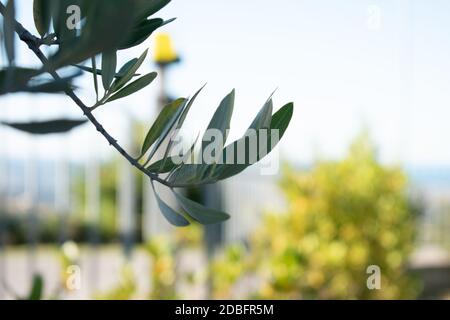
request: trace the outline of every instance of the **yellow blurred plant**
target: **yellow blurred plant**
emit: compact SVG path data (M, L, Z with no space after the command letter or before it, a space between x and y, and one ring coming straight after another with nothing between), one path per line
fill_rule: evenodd
M234 246L226 249L224 254L212 264L214 298L226 298L232 296L242 282L254 277L257 285L247 293L250 298L288 299L373 299L414 298L419 288L406 270L409 255L413 247L415 231L415 210L407 195L407 178L400 168L382 166L377 160L375 149L366 134L355 139L346 158L337 162L318 162L309 171L301 172L286 167L281 185L290 206L285 214L271 214L266 216L263 223L251 237L248 247ZM371 265L379 266L381 273L381 289L370 290L367 285L368 274L366 269Z
M188 280L195 277L195 276L179 268L179 259L182 251L187 249L200 247L203 235L201 226L197 224L191 224L190 226L176 229L171 236L164 236L154 237L146 246L147 251L152 259L151 276L152 287L148 297L151 299L177 299L181 298L181 294L178 290L178 281L183 280Z

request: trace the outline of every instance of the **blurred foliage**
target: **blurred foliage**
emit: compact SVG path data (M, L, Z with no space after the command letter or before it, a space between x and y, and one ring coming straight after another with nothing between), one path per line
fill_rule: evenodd
M191 248L196 248L200 247L203 235L203 230L199 224L191 224L189 227L177 229L171 237L165 236L154 237L147 245L147 251L152 259L151 276L152 287L148 297L151 299L176 299L183 298L178 291L177 285L182 281L193 282L196 276L178 268L180 255L182 251Z
M115 241L119 239L118 228L117 198L118 192L117 185L118 171L118 161L109 161L101 164L100 169L100 215L97 228L98 230L100 241L105 242ZM78 211L76 214L79 220L83 221L89 228L89 224L86 216L87 210L86 187L86 175L79 175L75 183L75 193L78 205ZM135 195L136 213L139 223L136 224L136 234L140 240L142 224L140 222L142 215L142 196L143 176L136 171L133 171L135 184ZM85 233L82 238L86 239L90 230L86 227Z
M230 298L242 279L256 277L258 284L248 296L253 298L276 299L377 299L414 298L419 291L416 282L406 273L407 261L413 247L415 232L416 209L407 196L408 183L404 172L399 168L382 166L377 160L375 150L367 135L362 135L354 141L346 158L341 161L318 161L311 170L300 172L288 167L281 182L282 188L289 202L289 208L285 214L268 214L263 223L251 237L248 248L241 246L233 246L226 249L224 254L211 265L214 298ZM381 267L381 290L369 290L365 284L369 275L365 271L370 264Z
M150 291L146 294L146 298L151 299L176 299L183 298L179 288L180 282L194 283L198 276L193 274L188 271L178 268L181 253L186 250L200 247L203 235L201 226L198 224L192 224L185 228L179 228L169 235L162 235L153 237L145 247L146 252L151 259L151 265L149 270L149 274L151 281L151 286ZM137 280L132 267L130 263L125 263L122 269L119 283L115 287L108 291L94 296L98 299L119 300L124 300L136 298L138 289Z
M137 282L131 264L125 264L122 268L120 276L120 281L118 285L106 293L100 294L95 295L95 298L101 300L129 300L134 298L136 293L137 286Z

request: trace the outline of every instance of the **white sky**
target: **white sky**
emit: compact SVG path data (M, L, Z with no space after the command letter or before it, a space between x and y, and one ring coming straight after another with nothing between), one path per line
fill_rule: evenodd
M163 30L170 32L183 59L182 63L172 68L169 74L171 95L189 96L205 83L209 83L187 120L190 130L196 131L206 126L220 100L234 87L238 91L232 129L236 129L230 138L240 136L263 103L274 89L278 88L274 101L277 108L290 101L295 101L295 115L281 146L282 153L291 160L300 163L308 163L317 156L338 157L343 154L352 138L364 127L369 127L380 149L380 155L384 161L420 166L441 166L450 164L450 150L444 137L450 137L450 89L450 45L447 37L450 26L450 0L279 0L275 1L261 0L175 0L159 14L165 18L179 18ZM34 138L5 129L0 129L0 148L18 157L24 157L31 152L42 158L67 157L81 159L93 154L110 154L110 148L89 126L64 137ZM0 100L0 119L43 119L65 115L80 115L75 105L62 96L13 95ZM124 124L127 116L145 120L150 125L154 116L157 82L130 99L120 101L99 111L98 116L108 129L123 142ZM22 0L20 20L33 31L30 0ZM120 62L139 55L144 49L152 44L151 39L137 49L121 53ZM19 62L32 65L37 60L21 45ZM81 90L79 95L89 97L89 90ZM89 89L90 77L82 81ZM145 67L149 71L155 68L150 62Z

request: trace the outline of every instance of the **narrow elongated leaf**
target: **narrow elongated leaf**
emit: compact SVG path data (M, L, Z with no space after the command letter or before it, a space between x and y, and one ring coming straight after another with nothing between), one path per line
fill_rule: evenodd
M167 135L177 118L185 103L187 99L181 98L165 106L159 115L149 131L145 139L144 143L142 147L141 154L144 155L157 140L162 141L161 138L163 138Z
M177 130L181 129L188 114L193 104L198 96L205 86L205 85L199 89L189 101L186 105L186 106L183 110L177 122L176 128L176 132L178 131ZM163 162L169 158L169 155L172 150L174 139L171 139L169 142L165 152ZM194 148L197 141L198 137L197 137L192 147L191 148L191 152L192 152ZM166 163L163 163L159 165L164 168L166 167ZM168 172L175 169L177 167L172 167L171 169L166 172Z
M119 70L119 73L124 73L124 75L114 81L111 90L113 92L117 92L115 91L119 90L129 82L133 77L144 61L148 53L148 49L146 49L143 53L138 59L134 59L130 61Z
M222 143L225 144L227 137L234 108L235 92L234 88L222 101L213 116L202 139L201 158L203 160L205 148L211 143L219 144L219 141L207 141L211 139L207 138L208 130L218 130L222 137ZM203 179L209 166L208 164L203 164L197 167L198 169L197 175L199 179ZM219 145L220 149L223 149L224 145Z
M157 77L157 73L156 72L152 72L138 79L130 84L126 86L117 93L107 100L106 102L111 102L115 100L123 98L132 94L144 88L150 84Z
M250 161L249 151L250 151L247 133L242 138L227 146L223 151L223 155L222 164L201 164L187 165L179 167L169 179L170 182L176 184L203 183L212 183L235 175L241 172L251 165L255 163ZM254 161L259 161L264 155L260 154L259 147L259 142L258 131L264 129L269 130L272 115L273 105L271 97L264 105L251 124L247 132L256 131L258 141L257 150L258 153ZM228 98L224 99L221 106L231 103L232 99L234 102L234 95L232 91ZM238 157L238 152L242 152L241 145L244 145L245 159L244 163L238 164L242 156ZM227 164L227 154L234 154L233 164ZM220 114L220 106L216 114ZM230 110L230 107L227 109L223 106L223 110Z
M41 300L43 297L43 287L44 285L42 276L38 275L35 275L33 278L32 287L29 296L26 298L29 300Z
M271 119L272 119L273 105L272 99L269 99L264 105L255 118L249 128L249 129L253 129L257 130L262 129L267 129L270 127Z
M43 38L48 32L50 27L51 19L51 4L49 0L34 0L33 5L33 16L36 29Z
M157 140L154 145L153 148L149 154L147 159L147 163L150 161L159 149L166 138L173 129L178 120L182 113L188 100L186 99L185 98L181 105L177 110L170 120L167 124L162 133Z
M86 60L100 53L117 49L120 44L127 39L132 29L135 24L137 4L137 0L130 0L126 1L120 0L96 0L94 1L82 1L82 12L85 12L86 18L79 36L72 37L64 40L64 44L61 44L60 49L54 56L50 58L50 67L56 69L71 64L76 64ZM60 16L65 18L65 13ZM64 30L69 28L61 28Z
M238 164L237 159L237 154L238 144L243 141L241 140L236 141L225 148L224 153L224 164L218 165L215 171L214 177L219 180L223 180L238 174L243 171L253 163ZM293 103L289 103L284 106L271 117L270 130L278 130L279 134L279 139L282 138L292 118L293 112ZM263 153L258 152L258 156L257 161L259 161L263 158L273 150L277 144L271 141L271 136L270 131L267 136L267 152ZM235 157L234 158L234 164L225 164L226 160L226 153L231 151L229 149L233 148ZM246 146L246 154L245 156L248 160L248 146Z
M156 191L154 185L153 181L151 181L152 187L159 207L162 213L169 223L170 223L175 226L180 227L188 226L190 223L183 215L177 212L164 202L160 197Z
M133 58L124 64L120 69L118 73L119 77L122 77L128 74L129 70L134 66L137 61L138 63L139 58Z
M81 65L72 65L75 67L80 69L81 70L94 74L94 73L101 76L103 73L101 69L99 69ZM120 70L113 76L116 78L120 78L124 76L126 74L122 71ZM134 74L133 77L136 77L142 75L140 74ZM133 59L133 62L137 61L137 59ZM127 67L129 67L128 65Z
M10 65L12 65L15 59L15 0L8 0L6 7L6 11L3 19L4 27L3 25L4 37L4 44L8 59Z
M110 87L116 73L117 61L117 51L113 50L102 54L102 81L105 91L109 90Z
M205 85L199 89L189 101L184 110L177 124L177 129L180 129L184 123L185 120L188 114L196 99L206 85Z
M141 0L140 8L141 8L140 12L143 12L139 14L138 19L139 20L145 19L153 15L159 11L163 8L169 3L170 3L170 0L154 0L150 1L146 0Z
M160 27L164 26L171 23L177 19L178 18L170 18L172 19L164 20L161 26Z
M193 153L196 144L198 139L198 135L188 152L176 159L175 156L169 156L167 151L162 159L154 163L146 168L147 171L161 174L170 172L177 168L177 167L185 165L185 164L189 158ZM181 162L180 164L180 160L182 160Z
M92 72L94 84L94 88L96 95L97 103L99 99L99 92L98 81L97 74L98 76L97 70L96 63L96 57L92 57L91 59L92 67Z
M63 119L61 120L55 120L39 122L20 123L16 122L1 122L1 124L8 126L17 130L32 134L42 135L46 134L63 133L67 132L87 122L84 120L71 120Z
M81 0L50 0L49 2L50 10L52 21L53 28L57 38L60 45L59 47L61 51L72 52L75 48L75 44L78 38L77 35L77 30L68 26L67 22L69 17L67 13L67 9L72 5L82 6Z
M207 130L215 129L220 131L223 137L223 142L225 143L228 133L233 112L234 107L235 93L234 88L222 101L217 109L210 122L208 126ZM202 149L203 151L208 143L209 142L205 142L205 135L202 140Z
M292 119L294 106L293 103L289 103L284 106L272 116L272 120L271 123L270 128L275 130L279 130L279 138L281 139L286 131L291 120Z
M181 206L186 212L187 214L200 223L205 225L219 223L229 219L230 217L228 214L214 209L208 208L185 197L176 192L174 192Z
M172 170L178 166L175 162L174 162L172 157L169 157L162 159L155 162L145 169L149 172L162 174L170 172Z
M157 18L158 19L145 20L135 27L134 27L126 41L119 46L119 50L127 49L136 46L140 44L150 37L153 32L164 24L164 20Z
M180 166L169 176L168 180L171 184L182 185L193 184L202 182L202 177L198 175L203 166L202 164L185 164Z

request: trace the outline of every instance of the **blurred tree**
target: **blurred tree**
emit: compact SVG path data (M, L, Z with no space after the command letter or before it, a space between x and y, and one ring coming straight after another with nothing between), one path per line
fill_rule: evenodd
M382 166L377 160L375 149L366 134L355 140L346 158L341 161L318 162L312 169L305 172L299 172L287 167L280 185L289 202L289 210L283 214L271 214L266 216L263 223L250 239L248 252L244 246L234 246L227 249L224 255L215 261L211 268L214 281L214 292L216 297L229 297L239 282L253 274L259 279L251 297L285 299L372 299L415 298L418 288L415 282L407 273L406 266L413 246L415 233L415 210L407 195L407 178L400 168ZM371 265L377 265L381 271L381 290L369 290L367 286L367 268Z

